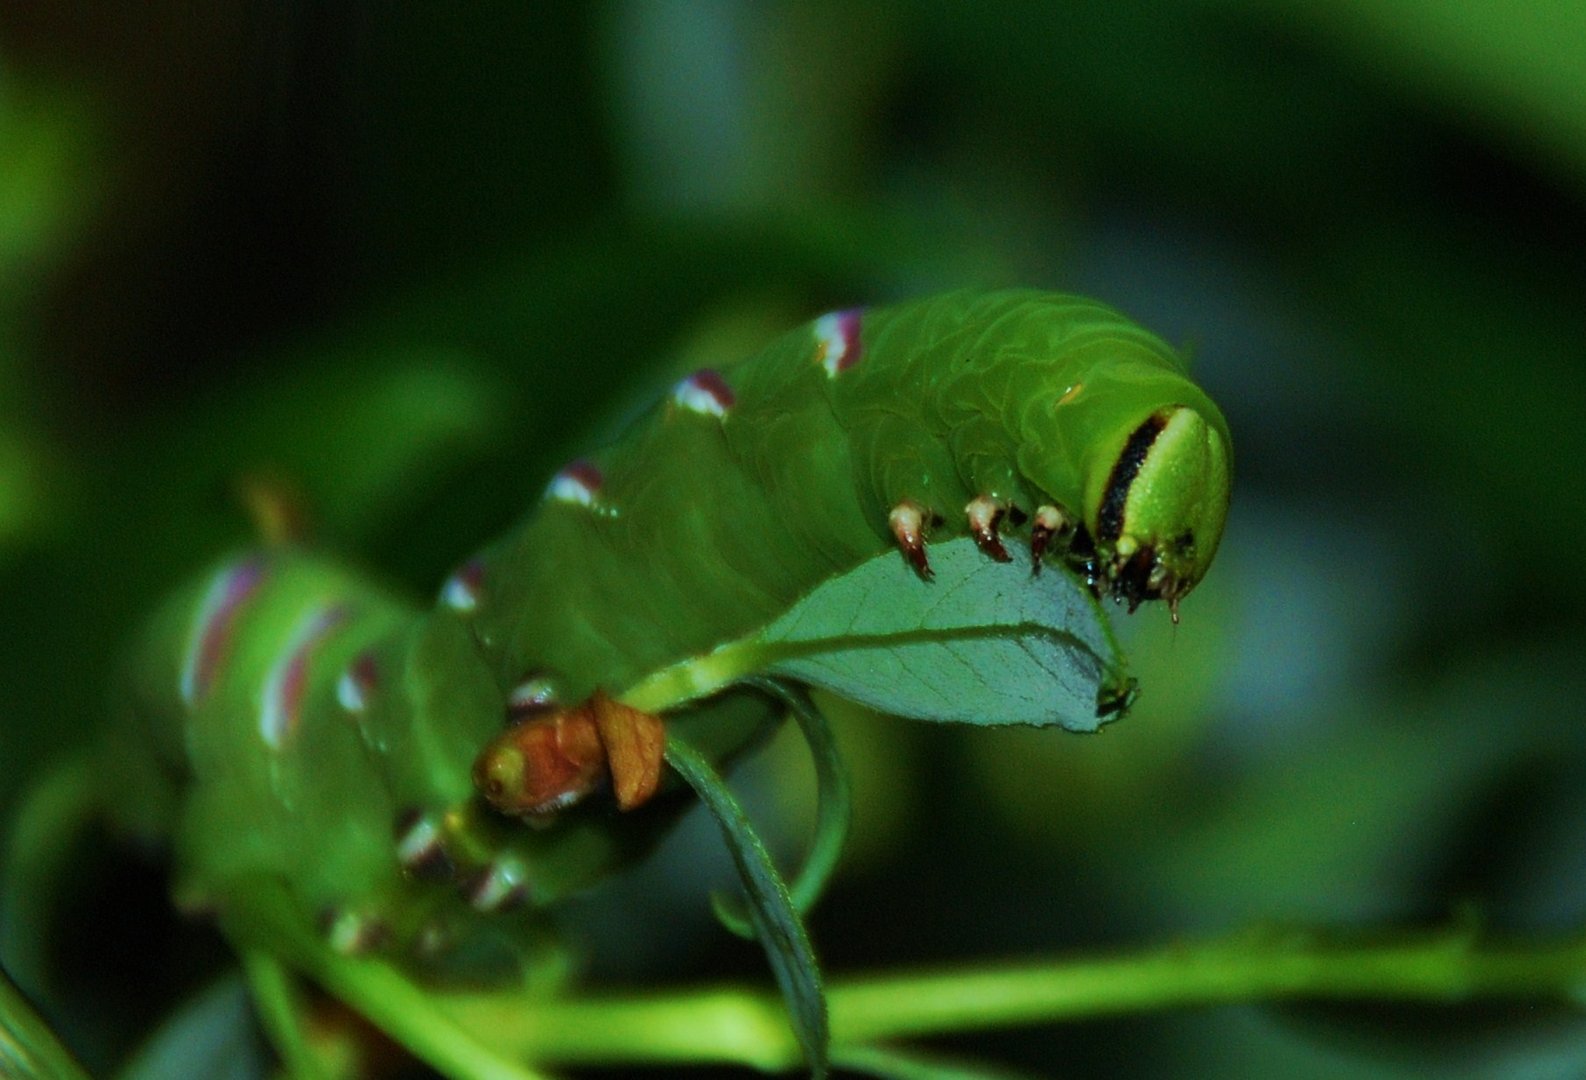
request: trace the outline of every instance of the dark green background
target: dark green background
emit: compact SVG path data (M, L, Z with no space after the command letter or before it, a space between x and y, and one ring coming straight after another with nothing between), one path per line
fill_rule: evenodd
M1498 931L1563 931L1586 923L1586 741L1581 727L1586 597L1586 10L1571 0L1135 2L865 5L731 2L417 7L163 3L14 5L0 14L0 806L9 809L39 763L89 738L110 697L117 645L171 583L249 533L230 491L238 475L265 469L301 487L324 537L426 596L452 564L515 518L561 461L614 427L678 368L749 351L773 331L830 304L876 301L966 285L1031 284L1095 294L1189 348L1236 437L1234 508L1220 561L1173 633L1154 609L1130 619L1144 686L1139 712L1101 737L941 731L858 717L846 723L861 798L853 857L812 927L832 970L1102 948L1268 923L1349 927L1429 924L1464 909ZM1377 1009L1230 1008L972 1038L955 1048L1066 1076L1574 1076L1586 1069L1586 1024L1560 1009ZM753 950L726 942L704 915L697 863L723 858L698 822L656 863L572 916L595 978L621 984L761 973ZM114 1056L167 1001L134 975L135 1002L64 976L60 1016L96 1064ZM806 797L796 752L782 745L742 779L767 821L796 838ZM180 989L193 979L142 921L125 932Z

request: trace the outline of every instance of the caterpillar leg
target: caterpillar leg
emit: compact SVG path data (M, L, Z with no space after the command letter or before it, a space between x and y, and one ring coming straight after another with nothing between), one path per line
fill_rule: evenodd
M1052 504L1042 504L1036 508L1031 527L1031 553L1034 573L1039 574L1044 554L1055 538L1060 540L1073 530L1073 523L1061 509Z
M1008 510L1008 504L990 495L979 495L969 501L964 508L970 532L976 543L985 554L997 562L1008 562L1012 560L1001 541L999 533L1001 523Z
M1036 503L1019 472L1005 435L998 424L986 417L974 417L956 424L950 438L950 444L962 481L974 494L963 508L969 533L988 556L1000 562L1010 561L1000 538L1002 531L1008 527L1019 528L1031 519L1029 509ZM1039 568L1040 552L1035 551L1035 566Z
M856 463L865 463L856 479L860 492L872 495L871 512L881 519L907 561L924 580L932 577L925 545L932 528L944 521L947 513L960 507L970 495L961 485L951 453L934 434L921 428L916 420L889 413L861 417L852 430Z
M923 579L930 580L933 576L925 551L925 537L934 519L931 512L912 500L906 499L896 504L888 514L888 523L893 535L905 557Z

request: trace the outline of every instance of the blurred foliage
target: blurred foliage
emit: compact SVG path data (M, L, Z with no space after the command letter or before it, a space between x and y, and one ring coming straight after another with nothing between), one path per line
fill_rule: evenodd
M1095 294L1190 347L1238 442L1234 513L1219 564L1172 632L1159 611L1127 619L1144 692L1137 713L1099 738L932 730L869 717L843 717L856 783L855 848L813 930L832 969L1123 945L1251 924L1427 923L1464 907L1495 927L1543 931L1586 923L1583 581L1566 556L1586 523L1586 310L1586 15L1566 0L1302 4L1272 0L886 5L718 0L472 6L447 13L248 2L194 8L169 1L105 11L82 4L12 5L0 12L0 597L5 598L0 809L58 752L90 736L112 685L118 644L165 588L249 533L231 491L261 469L297 484L323 536L419 591L524 509L559 461L612 429L681 365L748 350L775 328L824 306L972 284L1027 283ZM1547 1010L1373 1008L1222 1008L961 1039L951 1049L1063 1075L1574 1076L1586 1069L1581 1018ZM696 819L652 863L564 913L597 981L759 974L754 951L711 929L699 885L726 858ZM203 979L204 965L168 963L170 933L127 915L117 947L159 956L119 974L60 960L46 1009L95 1066L111 1060ZM808 797L796 756L775 749L738 778L751 810L791 841Z

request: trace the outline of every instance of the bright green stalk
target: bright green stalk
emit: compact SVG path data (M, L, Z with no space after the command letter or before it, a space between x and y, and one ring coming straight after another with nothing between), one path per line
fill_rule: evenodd
M1381 1000L1449 1004L1488 999L1552 1000L1586 1005L1586 936L1529 943L1481 942L1464 926L1440 932L1367 941L1334 939L1306 932L1254 931L1206 942L1177 944L1129 955L1089 960L1055 959L925 972L830 979L826 985L835 1058L843 1047L1102 1016L1221 1004L1309 1000ZM797 1068L800 1052L773 992L725 987L649 996L593 997L536 1003L529 1007L485 995L447 997L446 1010L469 1027L495 1031L516 1056L542 1064L738 1063L770 1071Z

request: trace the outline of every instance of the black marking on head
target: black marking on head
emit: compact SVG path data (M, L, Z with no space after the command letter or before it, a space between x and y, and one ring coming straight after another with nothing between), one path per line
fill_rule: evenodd
M1133 613L1142 601L1156 598L1159 594L1150 584L1151 573L1156 564L1155 552L1149 547L1142 547L1121 567L1114 571L1111 581L1111 593L1114 599L1127 602L1129 612Z
M1130 435L1110 474L1098 514L1097 540L1104 544L1115 543L1123 532L1124 512L1130 488L1144 463L1153 444L1167 424L1168 416L1163 412L1157 412L1139 425Z
M1121 681L1104 683L1098 692L1096 716L1100 719L1122 715L1130 709L1137 696L1137 682L1132 678L1126 678Z

